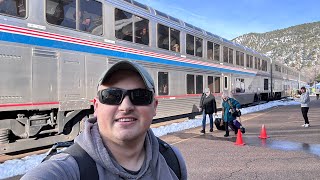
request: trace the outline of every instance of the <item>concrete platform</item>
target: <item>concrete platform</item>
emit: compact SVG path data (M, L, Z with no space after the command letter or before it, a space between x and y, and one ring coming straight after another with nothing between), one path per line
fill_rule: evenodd
M200 133L201 128L195 128L163 136L161 138L179 148L185 158L188 170L188 179L194 180L205 179L273 179L277 180L308 179L320 179L320 100L316 101L313 96L308 115L311 127L307 128L301 126L304 122L301 112L300 106L286 106L276 107L263 111L242 116L242 122L246 129L243 139L246 144L245 146L235 146L236 137L233 132L230 132L231 136L227 138L223 137L225 132L216 130L211 133L208 132L204 135ZM266 140L259 139L260 132L262 124L265 124L267 134L271 137ZM207 132L209 126L207 124Z

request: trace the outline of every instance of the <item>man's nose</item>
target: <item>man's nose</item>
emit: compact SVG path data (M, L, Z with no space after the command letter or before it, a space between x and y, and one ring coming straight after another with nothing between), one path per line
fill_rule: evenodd
M129 96L126 95L123 100L122 102L119 106L119 110L129 112L127 111L132 111L134 108L134 106L131 101L129 97Z

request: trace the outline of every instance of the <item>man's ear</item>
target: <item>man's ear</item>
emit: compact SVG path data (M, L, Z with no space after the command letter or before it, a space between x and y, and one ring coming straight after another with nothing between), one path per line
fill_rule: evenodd
M100 103L97 102L98 100L96 96L93 100L94 112L94 116L96 116L96 111L98 107L98 104Z
M158 99L154 99L154 116L156 116L156 114L158 103Z

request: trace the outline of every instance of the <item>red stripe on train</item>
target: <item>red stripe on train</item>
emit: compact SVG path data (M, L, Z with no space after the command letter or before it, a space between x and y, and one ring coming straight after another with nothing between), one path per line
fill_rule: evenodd
M59 104L59 102L41 102L33 103L32 102L28 103L14 104L0 104L0 108L7 107L11 107L26 106L33 106L46 105L50 105Z

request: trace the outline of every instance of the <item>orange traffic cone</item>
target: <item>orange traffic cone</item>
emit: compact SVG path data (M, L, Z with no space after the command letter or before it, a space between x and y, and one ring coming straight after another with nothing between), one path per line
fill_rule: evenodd
M267 135L266 129L264 124L263 123L261 130L261 132L259 138L264 139L266 139L270 137L268 136Z
M241 129L238 129L237 138L235 144L235 145L239 145L242 146L246 144L244 143L242 138L242 134L240 130Z

